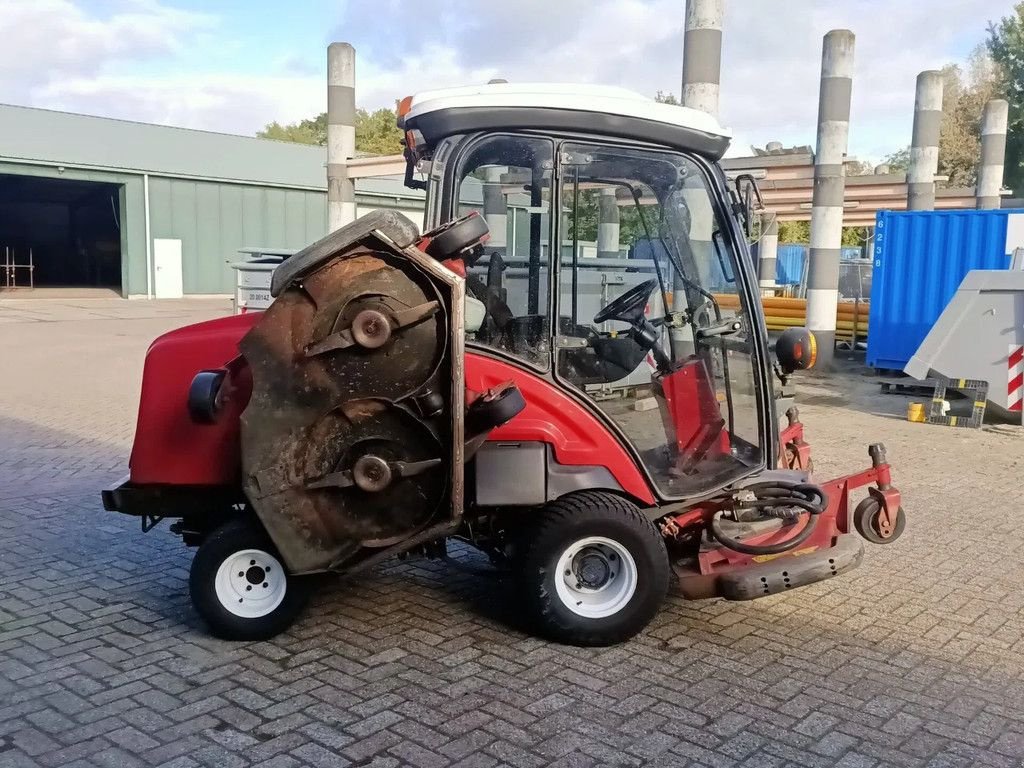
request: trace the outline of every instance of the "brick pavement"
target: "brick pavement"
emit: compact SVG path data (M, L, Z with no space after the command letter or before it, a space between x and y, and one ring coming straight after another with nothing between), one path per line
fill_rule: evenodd
M188 602L186 583L190 552L162 527L143 537L134 521L101 511L96 489L122 472L133 429L142 355L149 340L163 329L224 312L224 302L0 302L0 766L228 766L455 765L934 766L1020 766L1024 757L1024 639L1020 476L1021 430L1005 427L973 432L909 424L896 418L907 401L870 395L870 379L810 380L802 387L803 410L821 475L864 464L868 439L886 440L911 520L901 543L868 549L862 569L844 578L747 604L672 600L644 635L617 648L589 650L555 646L524 634L504 584L429 561L393 562L349 584L326 584L301 622L271 643L231 644L208 638Z

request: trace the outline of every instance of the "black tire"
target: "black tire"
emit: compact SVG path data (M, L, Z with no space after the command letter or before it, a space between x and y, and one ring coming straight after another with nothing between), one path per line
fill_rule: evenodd
M465 433L469 436L474 436L496 428L508 422L525 409L526 405L525 399L517 386L513 385L491 398L486 395L479 398L472 403L465 414Z
M207 425L216 423L219 409L218 394L227 372L222 370L204 370L196 374L190 385L187 401L190 417L194 423Z
M192 562L189 581L192 603L214 636L227 640L247 641L268 639L287 629L295 620L307 602L311 586L308 577L297 577L289 575L273 543L255 518L234 518L213 531L201 544ZM227 607L227 595L249 608L248 615L240 615ZM242 563L221 574L221 588L218 590L218 575L233 559ZM278 601L275 595L278 589L284 592ZM264 593L264 589L274 589L269 593ZM259 600L269 601L259 606ZM248 550L253 554L242 556Z
M426 233L431 237L431 241L427 246L426 252L436 259L443 260L456 255L465 249L476 243L488 234L489 230L485 219L478 214L473 213L449 223L435 230L436 234Z
M868 497L860 502L854 511L853 516L854 525L859 534L866 540L875 544L889 544L894 542L903 534L906 524L906 516L902 507L898 507L896 522L892 534L888 537L882 537L879 529L878 520L881 509L880 502L873 497Z
M626 640L641 631L657 613L667 593L671 572L666 547L658 530L630 501L610 493L595 491L584 491L567 495L548 505L540 514L540 518L527 534L520 575L526 606L540 633L556 641L579 646L607 646ZM567 604L580 595L579 587L589 591L590 587L577 582L575 593L569 582L582 578L582 566L588 558L597 564L589 575L615 579L615 548L600 543L583 547L568 562L568 571L559 563L582 542L595 538L612 542L632 558L635 587L631 594L627 589L621 592L621 606L604 616L581 615L578 610L589 610L579 601L575 610ZM591 593L614 587L613 579Z

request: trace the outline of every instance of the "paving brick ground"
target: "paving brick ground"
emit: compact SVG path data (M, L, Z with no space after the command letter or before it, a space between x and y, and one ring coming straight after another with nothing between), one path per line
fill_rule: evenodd
M552 645L524 634L501 583L430 562L391 563L353 583L325 587L301 622L271 643L229 644L207 637L185 594L190 553L164 528L143 536L131 520L101 511L97 489L122 473L133 430L142 355L150 339L164 329L227 311L225 302L0 301L0 766L223 766L461 765L928 766L1020 766L1024 757L1024 618L1020 429L1005 427L976 432L908 424L898 418L906 400L874 396L869 377L810 381L802 389L803 410L822 475L864 464L868 439L885 439L911 516L907 534L897 545L869 548L862 569L847 577L747 604L671 600L651 628L632 642L611 649L585 650Z

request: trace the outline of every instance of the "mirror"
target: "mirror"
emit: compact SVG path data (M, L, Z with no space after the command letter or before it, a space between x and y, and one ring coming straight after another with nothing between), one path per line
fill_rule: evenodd
M743 224L744 231L748 238L752 235L753 227L758 214L764 209L763 199L755 179L751 174L745 173L737 176L734 181L736 205Z

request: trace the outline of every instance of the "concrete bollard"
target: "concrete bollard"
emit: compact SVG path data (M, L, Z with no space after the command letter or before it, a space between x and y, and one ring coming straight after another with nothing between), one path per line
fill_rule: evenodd
M981 209L998 209L1002 205L1000 196L1003 180L1008 121L1008 101L996 99L986 103L984 110L981 128L981 153L976 190L976 208Z
M355 155L355 49L349 43L332 43L328 48L327 171L328 193L328 230L332 232L356 219L354 184L348 177L347 161Z
M933 210L935 202L935 176L938 170L939 144L942 118L943 84L942 72L931 70L920 73L917 78L911 152L907 177L908 197L907 206L909 210Z
M818 340L818 367L828 368L834 356L839 269L844 209L845 177L844 163L847 149L854 60L855 36L850 30L833 30L825 35L823 45L813 192L807 294L807 324Z

